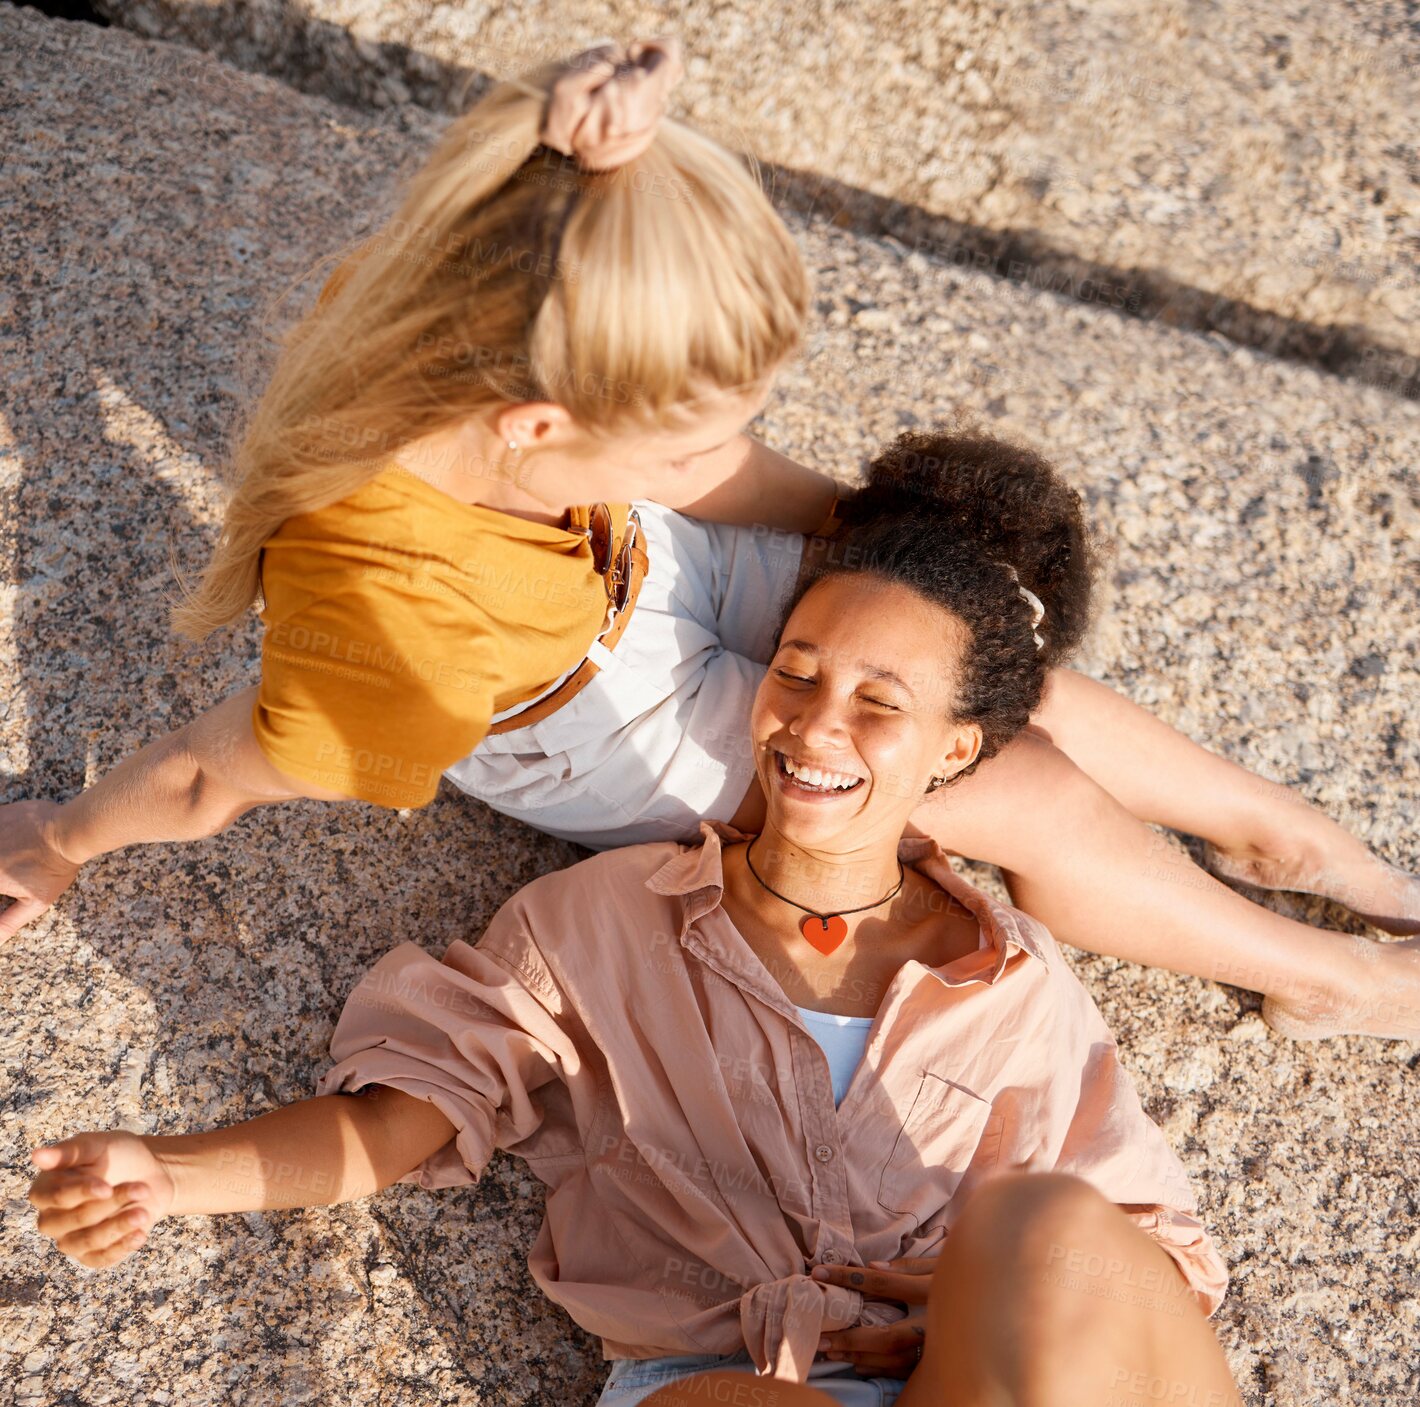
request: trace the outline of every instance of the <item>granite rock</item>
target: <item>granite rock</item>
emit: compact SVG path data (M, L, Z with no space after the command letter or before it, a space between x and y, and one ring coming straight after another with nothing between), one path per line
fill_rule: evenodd
M179 39L326 96L386 110L409 102L456 112L490 75L506 76L594 41L671 31L682 36L691 61L676 107L706 131L757 154L818 218L894 235L968 269L986 265L1016 281L1325 364L1386 387L1420 390L1416 225L1420 180L1414 152L1420 42L1400 0L1214 0L1207 4L1007 4L994 0L935 5L889 0L848 7L818 0L766 5L754 0L559 0L553 25L546 5L517 0L438 5L399 0L96 0L101 13L141 33Z
M0 1043L4 1215L0 1230L0 1399L41 1404L589 1404L605 1374L596 1347L534 1291L523 1267L542 1201L524 1166L500 1156L477 1189L434 1195L404 1186L342 1209L168 1223L122 1268L85 1273L44 1247L23 1197L28 1148L87 1126L173 1133L246 1117L310 1092L343 1000L364 968L405 938L436 951L475 934L515 888L577 855L446 790L419 812L298 804L255 812L212 841L110 855L5 952ZM313 281L273 304L316 259L365 227L443 121L413 104L365 115L179 46L55 21L0 3L0 212L8 257L0 292L0 489L4 490L0 710L6 796L67 796L127 754L256 677L255 620L199 653L177 647L165 628L172 553L192 569L214 534L220 500L213 473L234 408L258 376L268 337L316 292ZM872 449L902 428L965 413L1049 452L1080 487L1111 550L1103 611L1080 665L1210 745L1324 806L1394 862L1416 866L1420 761L1413 702L1420 645L1415 599L1420 406L1353 381L1011 282L801 213L792 218L819 290L813 332L757 428L772 444L851 479ZM1234 1274L1217 1326L1251 1407L1413 1402L1418 1395L1415 1051L1363 1039L1291 1046L1261 1027L1251 992L1073 952L1151 1111L1181 1155ZM1309 921L1360 929L1335 909L1289 901Z

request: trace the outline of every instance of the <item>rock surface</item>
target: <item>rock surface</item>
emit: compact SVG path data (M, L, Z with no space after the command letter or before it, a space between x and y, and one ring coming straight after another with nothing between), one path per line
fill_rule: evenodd
M23 1196L28 1148L87 1126L175 1132L241 1119L309 1092L345 995L372 960L404 938L434 950L478 932L503 898L576 854L446 791L422 812L293 805L255 813L212 842L110 855L5 953L0 1044L5 1211L0 1249L0 1400L26 1404L343 1404L592 1404L605 1371L595 1347L534 1292L521 1263L540 1219L540 1193L522 1165L500 1157L477 1190L433 1195L408 1187L334 1210L171 1223L121 1269L88 1274L43 1248ZM176 648L165 628L172 550L191 569L213 536L221 502L211 473L276 292L361 228L441 124L416 106L367 117L185 49L0 6L0 210L8 259L0 291L0 481L5 501L0 623L7 667L0 691L5 797L64 795L255 676L256 622L197 655ZM850 477L866 454L901 428L966 411L1052 454L1082 489L1113 552L1102 619L1080 664L1211 746L1320 803L1394 862L1416 867L1420 761L1413 705L1420 640L1415 601L1420 406L1351 382L970 271L813 218L795 224L818 284L819 312L803 360L787 374L759 429L776 446ZM1077 954L1147 1102L1187 1165L1235 1277L1216 1322L1251 1407L1415 1402L1420 1117L1413 1048L1356 1039L1296 1047L1267 1033L1250 992ZM1339 927L1346 917L1319 904L1295 912Z
M676 107L703 129L778 166L777 178L799 187L819 216L893 233L967 269L986 262L1015 280L1317 361L1387 387L1420 391L1420 248L1415 241L1420 185L1415 149L1420 39L1399 0L1213 0L1210 4L922 3L894 0L847 7L820 0L633 3L629 0L559 0L553 27L545 5L515 0L436 5L403 0L97 0L102 13L145 34L182 39L259 72L274 73L310 91L375 108L416 103L457 112L469 87L600 40L671 31L683 37L691 62Z

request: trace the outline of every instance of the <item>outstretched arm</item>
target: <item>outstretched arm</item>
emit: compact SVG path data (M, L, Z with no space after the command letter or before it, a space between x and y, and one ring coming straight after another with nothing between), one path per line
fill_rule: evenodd
M30 1186L29 1200L39 1210L38 1229L71 1258L94 1269L114 1265L138 1249L163 1216L224 1213L328 1205L361 1198L394 1183L454 1137L454 1125L431 1103L380 1085L367 1096L325 1095L288 1105L244 1123L193 1135L150 1137L119 1131L83 1133L33 1151L33 1162L42 1170Z
M4 941L51 906L88 860L113 850L144 842L190 840L214 835L253 807L303 796L323 800L345 799L335 793L283 774L266 759L255 739L251 718L257 691L255 686L232 695L183 728L145 746L66 804L35 800L0 807L0 894L16 901L0 915L0 941Z

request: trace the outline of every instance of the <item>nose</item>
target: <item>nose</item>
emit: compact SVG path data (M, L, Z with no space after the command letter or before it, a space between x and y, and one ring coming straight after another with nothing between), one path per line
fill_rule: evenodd
M842 746L847 739L847 726L842 703L826 687L819 687L802 697L802 706L788 722L788 731L810 749Z

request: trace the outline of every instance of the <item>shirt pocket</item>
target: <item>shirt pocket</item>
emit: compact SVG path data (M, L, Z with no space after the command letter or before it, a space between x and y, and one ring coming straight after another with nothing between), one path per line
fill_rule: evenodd
M968 1169L978 1171L994 1166L1000 1159L1005 1119L987 1100L941 1076L929 1072L925 1074L881 1175L877 1200L885 1210L912 1218L919 1228L950 1203Z

